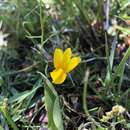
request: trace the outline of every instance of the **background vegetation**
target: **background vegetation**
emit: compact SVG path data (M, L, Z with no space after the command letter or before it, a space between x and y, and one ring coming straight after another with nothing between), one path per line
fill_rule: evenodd
M130 130L130 117L129 113L130 107L130 102L129 98L130 94L130 78L129 80L130 63L129 59L130 53L130 0L57 0L20 0L4 0L0 2L0 70L0 130L47 130L47 126L50 125L50 130L85 130L89 129L96 130ZM64 50L69 47L70 47L75 55L80 55L82 60L79 66L69 74L67 79L62 85L52 85L52 80L50 77L50 73L53 69L53 55L55 48L60 48ZM105 122L101 120L105 112L111 111L113 106L118 105L122 105L126 112L118 114ZM61 111L62 117L61 115L57 116L49 113L51 110L47 110L53 105L53 110L56 115ZM45 96L49 96L55 103L51 104ZM48 119L54 118L54 123ZM49 108L48 104L52 105ZM62 121L59 124L58 121ZM49 111L47 114L46 110Z

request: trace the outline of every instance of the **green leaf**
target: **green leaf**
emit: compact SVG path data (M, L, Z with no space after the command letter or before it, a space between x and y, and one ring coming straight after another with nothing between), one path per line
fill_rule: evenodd
M50 81L41 73L39 73L43 76L45 83L44 88L45 86L45 106L47 111L48 119L48 130L64 130L63 123L62 115L59 102L59 98L57 93L54 88L54 87Z
M56 99L54 103L53 114L53 119L55 124L58 129L59 130L63 130L63 122L62 118L61 111L59 103L59 97L56 97Z
M130 123L129 123L125 126L128 128L130 128Z
M47 111L48 119L48 129L50 130L54 130L52 129L56 130L57 130L57 129L54 123L53 118L53 108L55 100L55 96L53 95L52 90L51 92L49 88L45 88L45 106Z
M115 71L115 75L122 77L123 77L125 66L125 64L130 56L130 47L129 47L126 52L120 63L117 67Z
M130 34L130 29L124 28L120 26L116 26L117 29L124 33L129 34Z
M32 90L28 91L26 91L19 93L18 92L14 94L10 99L9 97L9 103L13 103L16 102L20 103L21 102L25 99L27 98L31 98L31 96L33 96L37 90L38 89L42 86L41 84L42 80L38 80L40 81L37 81L35 85L34 85Z
M110 56L108 56L108 53L110 52L106 52L107 54L107 60L108 58L107 62L108 60L107 74L105 80L105 86L109 86L112 81L112 70L113 66L114 58L116 47L116 38L115 38L112 44L111 49ZM106 45L106 51L108 51L108 47Z
M130 56L130 47L129 47L124 55L124 56L121 61L119 65L116 67L113 79L113 83L114 81L117 77L119 77L118 90L118 95L122 94L121 93L121 87L124 75L123 77L124 73L125 67L125 65L127 61ZM117 99L119 100L122 98Z

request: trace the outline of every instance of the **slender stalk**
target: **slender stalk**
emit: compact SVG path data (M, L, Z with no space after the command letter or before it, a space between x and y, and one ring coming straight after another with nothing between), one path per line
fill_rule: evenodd
M7 99L5 99L2 106L0 107L0 111L3 115L5 119L6 119L8 124L12 127L13 130L20 130L18 128L12 119L10 114L8 110Z
M89 68L86 72L84 80L84 84L83 95L83 107L86 114L86 115L91 122L92 120L92 129L95 130L96 130L96 124L97 124L95 120L93 119L89 113L86 99L87 95L87 90L88 82L89 72Z
M116 130L115 127L115 125L113 124L109 127L111 127L111 130Z
M42 10L43 12L42 8L42 4L43 4L42 0L40 0L40 20L41 32L41 43L42 47L44 43L43 41L44 31L44 20Z
M83 98L83 107L87 117L89 117L89 114L86 100L87 94L87 87L89 74L89 70L88 69L85 75L84 81L84 85Z

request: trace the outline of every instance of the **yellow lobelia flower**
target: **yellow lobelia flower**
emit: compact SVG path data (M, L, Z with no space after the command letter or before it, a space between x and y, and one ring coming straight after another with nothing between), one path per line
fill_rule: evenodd
M56 48L54 54L54 64L55 70L53 70L50 74L53 81L53 83L58 84L62 84L65 80L67 76L67 74L71 71L79 64L81 60L80 57L76 56L78 57L72 57L72 53L71 48L67 48L64 52L60 49L58 48Z

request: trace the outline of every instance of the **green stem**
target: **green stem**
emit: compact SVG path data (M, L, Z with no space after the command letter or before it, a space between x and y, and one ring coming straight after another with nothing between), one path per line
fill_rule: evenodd
M12 119L7 107L8 106L7 103L7 99L5 99L2 106L1 105L0 110L4 117L7 121L7 123L11 126L13 130L20 130L18 128Z
M89 70L87 70L84 81L84 85L83 98L83 107L87 117L89 117L89 114L86 100L87 94L87 86L88 82Z
M96 126L97 124L95 120L93 119L89 113L87 105L86 96L87 98L87 90L88 82L89 72L89 68L86 72L84 80L84 84L83 97L83 107L86 114L86 115L91 122L92 120L93 125L92 123L92 130L96 130Z
M2 126L0 124L0 130L4 130Z
M44 44L43 40L44 32L44 20L42 10L43 12L42 7L43 2L40 0L40 20L41 32L41 43L42 47Z
M116 125L112 124L110 129L112 130L116 130L115 127L115 126Z

